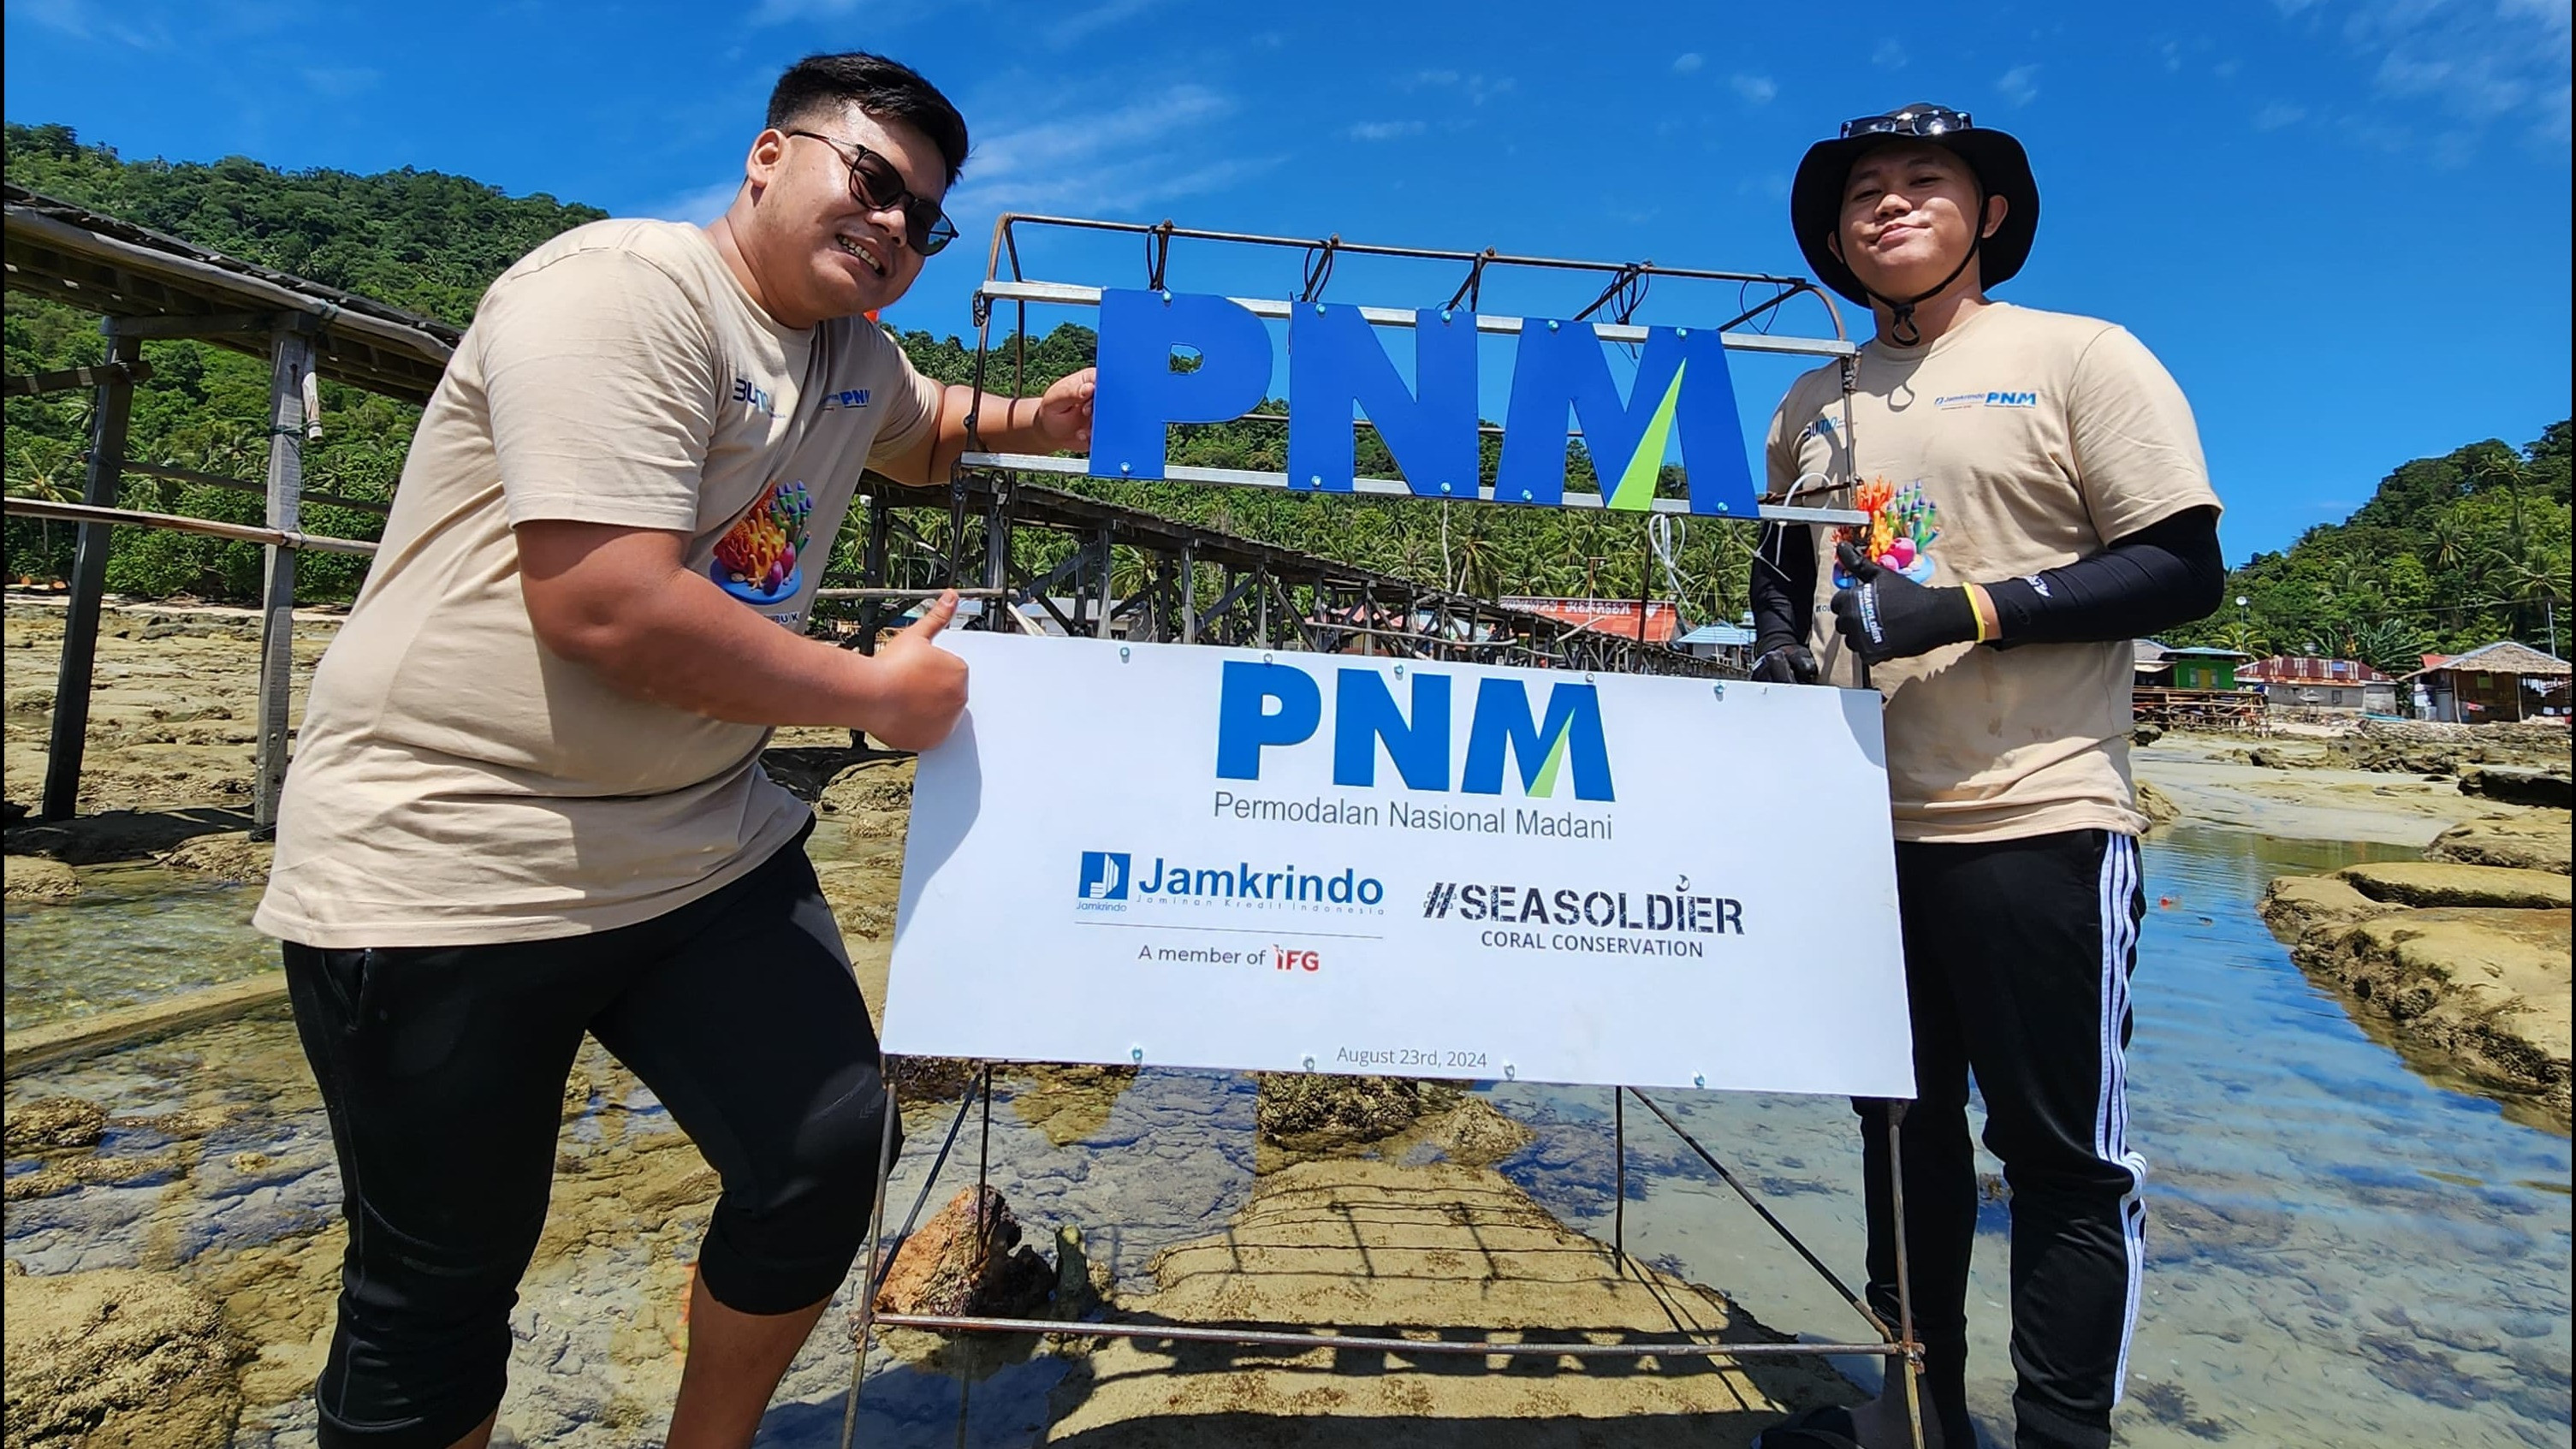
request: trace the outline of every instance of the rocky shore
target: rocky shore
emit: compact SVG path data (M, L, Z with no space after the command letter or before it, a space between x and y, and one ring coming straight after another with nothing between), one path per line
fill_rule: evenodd
M2343 997L2358 1018L2384 1034L2423 1068L2499 1098L2515 1113L2566 1132L2570 1123L2570 820L2564 811L2452 827L2437 838L2424 861L2361 864L2324 876L2288 876L2272 881L2261 905L2262 915L2308 974Z

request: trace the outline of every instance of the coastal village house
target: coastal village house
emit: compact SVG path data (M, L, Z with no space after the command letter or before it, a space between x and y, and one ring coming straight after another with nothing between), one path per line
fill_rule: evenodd
M2358 661L2281 654L2253 661L2235 670L2236 679L2260 689L2270 711L2307 710L2395 715L2397 707L2397 681Z
M2253 657L2240 651L2203 647L2172 648L2153 640L2133 640L2133 715L2137 720L2176 727L2260 728L2263 720L2264 696L2239 682L2239 665Z
M2410 713L2417 719L2462 723L2492 723L2570 716L2570 662L2508 639L2453 656L2425 655L2423 668L2405 678Z

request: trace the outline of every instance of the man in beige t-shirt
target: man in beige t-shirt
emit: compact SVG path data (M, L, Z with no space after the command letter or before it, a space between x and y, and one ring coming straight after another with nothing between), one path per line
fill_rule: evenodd
M1933 1445L1975 1443L1965 1400L1965 1294L1979 1199L1965 1109L1973 1072L2012 1194L2014 1410L2019 1444L2103 1449L2120 1389L2143 1274L2143 1164L2126 1142L2127 990L2143 908L2128 748L2132 639L2209 613L2224 589L2213 494L2186 400L2146 347L2116 325L1988 301L1983 289L2018 272L2036 231L2039 195L2020 143L1943 107L1923 105L1852 122L1805 157L1791 195L1795 234L1821 280L1872 311L1878 328L1845 384L1840 364L1801 377L1775 414L1767 447L1771 493L1866 513L1868 524L1835 530L1768 528L1756 563L1757 679L1875 685L1882 695L1918 1098L1902 1114L1905 1227ZM1886 1102L1863 1102L1870 1293L1891 1322L1898 1310ZM1823 1410L1765 1436L1772 1449L1827 1443L1911 1444L1899 1392L1855 1411Z
M422 418L369 581L317 672L284 795L275 868L255 923L281 939L298 1027L330 1112L351 1233L332 1351L316 1391L322 1445L482 1445L505 1388L515 1286L543 1227L566 1074L586 1032L639 1074L723 1178L691 1288L688 1355L669 1443L748 1445L775 1384L848 1271L869 1213L888 1102L867 1007L801 844L811 818L759 765L773 726L833 726L919 749L944 737L965 701L965 665L931 641L956 610L950 594L872 658L805 637L808 609L863 467L915 485L945 478L975 407L986 446L1038 454L1087 444L1092 378L1078 373L1026 402L928 382L866 315L899 299L954 233L939 207L969 151L964 120L927 80L881 56L810 56L778 82L731 209L710 227L608 220L548 241L494 282Z

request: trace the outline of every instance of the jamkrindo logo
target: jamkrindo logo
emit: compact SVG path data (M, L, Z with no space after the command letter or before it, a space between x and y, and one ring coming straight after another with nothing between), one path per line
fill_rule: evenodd
M1127 900L1132 869L1130 855L1118 852L1084 851L1082 857L1077 897L1084 902L1118 902Z

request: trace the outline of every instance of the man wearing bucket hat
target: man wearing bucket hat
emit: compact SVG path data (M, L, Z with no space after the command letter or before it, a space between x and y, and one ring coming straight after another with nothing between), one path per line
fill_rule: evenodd
M2144 907L2128 755L2132 639L2208 614L2224 592L2218 513L2188 403L2148 349L2117 325L1988 300L1985 291L2020 272L2036 234L2040 197L2022 144L1958 111L1921 104L1850 122L1804 156L1790 195L1796 238L1818 278L1874 315L1877 333L1857 356L1847 425L1839 363L1801 377L1776 413L1767 444L1771 491L1867 512L1868 524L1833 530L1772 526L1756 565L1757 679L1875 685L1882 693L1918 1097L1902 1117L1903 1192L1915 1324L1926 1342L1927 1444L1974 1444L1964 1391L1966 1286L1980 1199L1966 1112L1971 1074L1988 1109L1984 1140L2003 1162L2011 1194L2012 1355L2019 1445L2104 1446L2124 1375L2144 1265L2143 1163L2126 1141L2128 982ZM1891 1322L1897 1313L1895 1227L1884 1102L1862 1101L1870 1298ZM1819 1410L1768 1432L1769 1449L1908 1444L1901 1389L1856 1410Z

